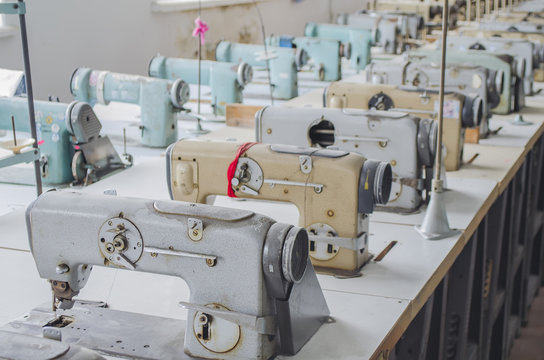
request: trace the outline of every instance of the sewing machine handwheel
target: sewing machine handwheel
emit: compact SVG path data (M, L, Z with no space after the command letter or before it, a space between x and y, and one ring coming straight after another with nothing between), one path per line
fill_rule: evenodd
M174 107L178 108L182 108L185 103L189 100L190 95L190 91L188 83L181 79L176 79L172 85L170 93L170 98L172 103Z
M288 295L292 284L300 281L304 275L308 261L309 247L308 235L305 229L284 224L279 223L275 223L269 229L263 249L262 268L265 281L269 294L275 298L280 299L285 299Z
M325 70L322 64L321 66L320 64L318 72L318 77L320 81L324 81L325 77Z
M308 234L304 229L297 227L292 227L287 234L283 248L282 255L282 271L286 280L290 282L298 283L304 275L306 267L309 252L308 239Z
M394 104L392 98L382 92L381 92L371 97L368 103L368 108L370 109L374 108L377 110L388 110L393 107L394 107Z
M71 165L72 173L73 177L76 182L81 182L85 179L87 172L86 165L86 161L82 152L83 151L77 150L79 151L76 151L72 159L72 167Z
M244 87L246 85L253 80L253 71L252 66L244 62L243 62L239 64L237 72L237 80L240 86Z

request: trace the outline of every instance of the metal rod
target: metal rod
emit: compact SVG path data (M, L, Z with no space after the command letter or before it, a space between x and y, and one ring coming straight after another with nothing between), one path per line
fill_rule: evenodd
M265 29L263 19L260 11L257 5L256 0L253 0L253 3L258 15L260 22L261 26L261 30L263 41L265 57L266 69L267 74L267 78L269 85L269 86L271 105L274 105L273 90L273 86L271 82L270 71L270 66L268 53L266 41Z
M123 128L123 144L124 154L126 154L127 153L126 148L126 128Z
M448 16L449 12L448 5L448 0L444 0L442 20L442 29L441 52L440 84L439 93L438 129L438 134L435 164L434 179L439 182L440 180L442 161L442 151L443 129L443 117L444 95L445 76L446 60L446 56L448 24Z
M198 79L197 110L197 114L200 114L200 109L201 89L201 67L202 53L201 55L202 47L202 43L201 36L203 36L199 33L197 37L198 45ZM198 5L198 16L200 19L201 15L201 0L199 0ZM198 127L200 127L200 118L197 118Z
M12 130L13 134L13 138L14 146L17 146L16 132L15 127L15 120L13 114L11 117Z
M38 149L38 142L35 118L34 100L33 93L31 76L27 34L26 23L24 14L19 14L20 30L22 41L24 68L27 93L28 106L31 135L35 140L32 148ZM42 191L42 187L40 165L39 159L34 161L37 196L41 195ZM18 3L23 3L23 0L18 0Z
M479 22L480 22L481 16L481 0L476 0L476 21Z
M472 10L472 0L466 0L467 7L466 10L466 21L469 23L467 24L471 24Z

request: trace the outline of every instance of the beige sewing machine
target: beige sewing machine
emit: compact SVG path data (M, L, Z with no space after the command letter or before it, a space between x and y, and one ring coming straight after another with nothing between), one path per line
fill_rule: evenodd
M421 117L437 119L439 106L438 101L438 91L379 84L339 82L333 82L325 89L324 100L326 107L337 108L352 108L386 110L393 110L407 112ZM444 144L446 148L445 166L447 170L452 171L457 170L461 165L464 140L464 127L479 126L483 116L482 100L452 92L446 92L444 98Z
M387 203L391 191L392 173L391 166L385 162L368 160L361 155L338 150L311 148L283 145L256 144L250 147L245 144L230 142L218 142L191 140L180 140L167 149L167 177L171 198L177 200L205 203L210 195L229 195L242 198L288 202L297 206L300 215L299 224L308 230L310 243L310 257L314 265L319 271L349 276L359 275L359 270L369 259L368 245L369 223L368 214L373 212L375 205ZM232 162L231 173L228 177L229 166Z

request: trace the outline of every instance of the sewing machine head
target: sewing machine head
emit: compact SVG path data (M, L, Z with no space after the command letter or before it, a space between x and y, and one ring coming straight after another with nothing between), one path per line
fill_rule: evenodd
M534 65L533 60L535 52L535 45L528 40L518 39L486 38L477 38L466 36L449 36L447 40L448 45L448 49L452 49L464 51L470 49L487 51L490 53L503 54L507 54L514 57L516 63L515 68L515 75L524 82L524 90L525 94L533 94L533 73ZM437 41L437 48L439 48L441 41Z
M400 23L397 19L390 17L386 18L380 14L373 12L359 12L361 13L349 14L342 14L337 17L337 24L346 25L375 32L378 35L374 46L379 46L385 53L394 54L401 50L400 48L402 41Z
M388 110L407 112L422 117L436 119L439 107L438 96L438 91L378 84L339 82L333 82L324 90L324 103L325 107ZM483 101L478 97L466 96L453 92L446 92L444 99L444 134L445 132L444 143L447 149L445 161L446 170L455 171L460 167L462 159L462 149L464 142L464 128L477 126L481 123L484 116Z
M436 147L437 123L427 119L421 119L408 114L389 111L345 109L289 108L268 106L256 113L256 137L258 141L269 144L280 143L291 145L324 148L331 146L346 151L358 153L365 157L387 162L392 165L393 182L390 196L387 204L378 208L382 210L408 212L416 210L422 202L422 195L429 187L434 165L434 154Z
M380 32L374 32L370 30L360 29L344 25L328 24L307 23L304 32L304 36L309 37L332 39L351 44L350 53L351 67L354 69L363 70L370 61L371 59L371 45L376 42Z
M101 124L90 105L83 102L77 101L67 104L57 102L39 101L34 101L35 113L38 130L38 142L41 154L40 161L41 176L45 184L60 184L73 182L80 183L86 179L86 183L93 182L113 171L124 168L131 164L125 164L121 159L107 136L100 137ZM0 97L0 129L11 129L11 116L15 117L15 130L30 133L27 101L26 97Z
M530 41L533 45L533 69L536 71L540 69L544 63L544 33L531 33L501 30L492 30L470 29L462 29L458 32L462 36L477 38L494 39L502 39L506 42L508 39L515 40L525 40Z
M482 107L485 115L479 125L481 137L486 137L489 131L488 120L492 115L492 109L499 105L504 74L501 70L497 71L477 66L447 64L445 74L445 90L457 92L469 96L477 95L482 101ZM405 60L401 61L391 61L373 62L366 67L366 82L376 84L387 84L401 86L409 86L422 89L438 89L440 84L440 67L432 62L412 62Z
M304 229L275 222L270 218L247 211L172 201L158 201L112 196L53 191L42 195L27 208L27 226L31 250L41 277L50 280L56 302L63 314L73 317L77 328L77 320L89 321L89 312L84 315L74 304L74 298L87 282L94 265L182 277L190 288L190 301L181 304L189 310L185 331L184 352L194 357L215 360L219 354L223 359L268 359L278 354L295 354L328 319L329 312L314 271L308 257L308 236ZM165 356L173 344L166 344L163 349L138 349L139 353L131 353L129 348L109 348L109 341L101 341L99 327L107 327L102 317L91 320L91 329L66 337L68 342L85 338L89 347L114 355L147 358L182 358L181 354ZM120 312L106 310L105 316L112 322ZM123 323L129 335L135 331L129 323ZM179 338L172 340L179 345L183 340ZM151 338L145 340L151 342L158 340Z
M440 24L443 10L442 5L436 5L438 3L409 1L400 1L383 0L375 2L375 10L382 11L387 11L415 13L423 17L425 24ZM448 27L453 27L457 24L458 7L455 3L450 5Z
M242 91L247 84L252 80L253 72L252 66L244 62L239 63L219 62L207 60L200 61L193 59L169 58L162 56L156 56L151 59L149 66L148 73L151 77L173 80L180 78L191 84L198 84L199 80L199 65L200 67L200 84L211 86L211 95L212 107L215 114L224 115L226 104L242 102Z
M180 140L167 149L167 178L172 199L204 203L209 196L216 195L285 202L295 204L300 214L299 223L310 232L310 256L315 266L326 272L339 272L357 274L361 266L369 259L368 246L368 214L372 212L377 204L385 204L389 198L391 187L391 166L384 162L369 160L358 154L343 151L282 145L248 144L186 140Z
M503 72L502 91L500 94L500 101L493 111L498 114L507 114L524 106L524 93L522 84L517 77L515 72L516 64L512 56L504 54L494 54L479 50L456 51L452 50L448 50L446 60L448 64L452 64L476 66L482 66L492 70ZM436 62L440 60L440 51L434 50L418 50L405 53L405 59L414 62Z
M276 46L290 48L303 49L309 58L308 64L314 69L315 79L322 81L335 81L341 79L341 58L345 56L348 60L351 56L351 42L344 43L337 40L320 38L304 37L297 37L282 35L284 36L269 36L266 40L267 45L272 46Z
M297 69L305 65L308 60L307 53L301 48L294 49L282 47L267 47L265 52L265 47L261 45L234 43L225 41L221 41L216 45L215 55L216 61L227 62L244 62L255 67L269 67L270 73L270 81L273 88L273 95L275 98L288 99L298 96L298 86Z
M544 24L536 24L525 22L506 22L490 21L485 22L480 22L477 27L482 30L505 31L512 32L535 33L541 33L544 28Z
M398 19L402 37L405 39L412 39L414 40L421 39L425 28L425 23L424 18L420 15L416 13L405 12L401 11L386 11L382 12L377 12L386 18L396 17Z
M72 93L77 100L89 102L93 107L97 102L106 106L111 102L120 102L140 105L141 111L142 144L153 147L164 147L177 140L177 120L176 115L183 107L189 98L189 85L184 81L179 79L171 81L134 75L122 74L103 71L92 70L88 68L79 68L74 71L70 82Z

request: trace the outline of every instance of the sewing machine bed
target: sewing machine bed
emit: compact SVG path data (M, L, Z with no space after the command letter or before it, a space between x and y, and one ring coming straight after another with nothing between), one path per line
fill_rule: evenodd
M53 321L57 321L58 325L50 327L52 336L60 334L64 342L76 344L99 352L103 354L113 356L162 359L191 359L183 352L183 340L185 333L185 320L180 320L108 309L95 304L86 304L76 303L73 309L67 310L59 310L55 315L51 310L51 304L44 304L32 310L26 315L3 326L0 330L36 336L42 336L43 327Z

